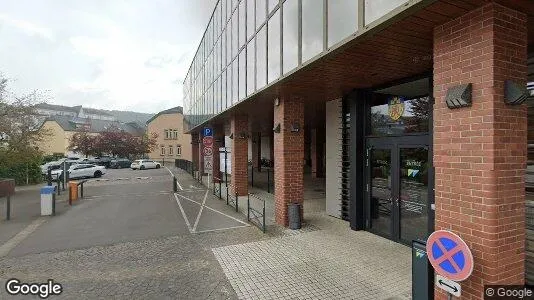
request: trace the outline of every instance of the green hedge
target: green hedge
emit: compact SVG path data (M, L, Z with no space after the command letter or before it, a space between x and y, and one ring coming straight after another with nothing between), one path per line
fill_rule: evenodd
M18 153L0 150L0 178L10 178L15 179L16 185L36 184L42 182L42 177L40 167L42 160L41 156L25 156Z

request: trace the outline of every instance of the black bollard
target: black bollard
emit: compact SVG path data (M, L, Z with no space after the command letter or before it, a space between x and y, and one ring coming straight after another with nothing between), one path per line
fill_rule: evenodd
M173 176L173 191L176 192L178 191L177 180L175 176Z
M6 209L7 207L6 214L6 219L9 220L10 220L10 211L11 207L10 200L11 200L9 194L7 197Z
M52 171L50 167L47 170L47 184L48 186L52 186Z

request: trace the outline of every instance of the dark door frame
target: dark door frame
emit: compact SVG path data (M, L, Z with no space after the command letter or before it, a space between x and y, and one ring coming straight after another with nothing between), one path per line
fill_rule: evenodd
M347 101L349 105L350 119L349 127L350 135L349 160L350 165L349 176L350 180L349 191L349 216L351 229L356 230L365 230L368 228L367 223L368 219L366 214L368 209L366 202L366 186L368 177L366 164L367 139L373 138L368 136L368 132L370 132L370 120L371 98L373 90L380 89L402 83L427 77L429 81L429 96L431 103L429 126L429 132L425 135L427 139L428 153L428 160L430 164L428 183L428 197L429 201L428 210L428 232L434 231L435 220L434 201L434 181L433 148L433 111L432 107L434 103L433 92L433 78L432 73L426 73L420 75L383 85L373 89L356 89L344 97L344 101ZM421 136L420 134L398 136L401 138L407 138Z

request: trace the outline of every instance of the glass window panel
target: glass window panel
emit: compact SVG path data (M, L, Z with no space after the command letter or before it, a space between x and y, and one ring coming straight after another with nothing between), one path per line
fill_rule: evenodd
M245 98L246 94L246 52L244 48L240 53L239 56L239 101L243 100Z
M429 128L430 105L428 97L406 97L386 94L374 93L371 108L371 135L379 136L390 135L397 135L411 133L428 132Z
M232 58L236 56L237 56L238 52L238 14L234 13L233 17L232 18Z
M283 68L284 74L292 70L298 66L298 0L286 0L283 5L284 12L283 15L283 41L284 45L283 50Z
M323 5L317 5L316 0L302 0L302 61L304 62L318 54L323 50Z
M256 90L254 89L255 83L255 70L254 72L255 64L255 40L254 38L248 43L247 48L247 95L251 95Z
M240 2L239 9L239 48L243 47L243 46L246 42L246 5L245 7L246 1L245 2L244 0Z
M246 0L247 4L247 37L250 38L254 34L256 30L255 25L255 1L253 0Z
M232 84L233 84L232 91L232 105L236 103L237 103L238 95L238 83L239 79L238 74L238 61L237 57L235 58L232 64L232 75L233 79Z
M365 6L364 13L365 15L364 20L366 25L378 19L397 7L408 1L406 0L365 0Z
M226 50L227 56L226 54L227 60L227 64L228 66L231 62L232 54L231 56L232 50L232 45L231 32L232 26L231 28L231 23L230 21L229 26L226 31L227 37L226 42L226 46L227 52Z
M226 65L226 52L227 48L226 43L226 30L223 30L221 37L221 51L222 67L223 69Z
M268 0L268 12L269 14L274 10L276 6L279 2L278 0Z
M266 18L266 5L265 1L267 0L256 0L256 29L257 29L262 25Z
M266 85L266 29L265 25L258 33L256 37L257 45L256 54L257 52L256 61L256 89L258 90L262 88Z
M328 0L328 45L329 47L344 39L355 32L357 28L358 6L358 1L350 0Z
M232 1L234 0L226 0L227 2L227 20L228 22L231 18L232 14Z
M280 77L280 14L279 9L268 22L268 71L268 81L269 83Z
M222 23L222 28L224 28L226 23L227 17L227 11L226 4L226 0L220 0L221 5Z
M222 110L225 110L227 106L226 104L227 94L227 81L226 83L227 78L226 74L226 70L223 70L221 77L222 93L221 97L222 105Z

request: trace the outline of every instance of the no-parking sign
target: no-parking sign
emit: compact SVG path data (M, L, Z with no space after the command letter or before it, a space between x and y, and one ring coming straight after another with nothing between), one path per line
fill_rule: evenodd
M462 281L468 278L471 274L473 270L473 257L471 252L466 243L457 235L449 231L443 230L439 230L432 233L427 240L426 248L429 261L437 273L442 276L454 281Z

